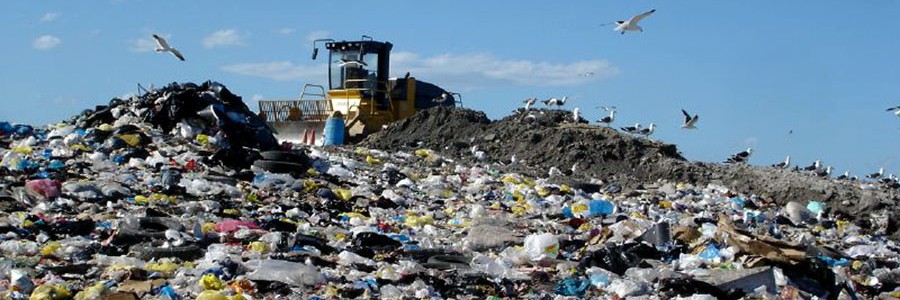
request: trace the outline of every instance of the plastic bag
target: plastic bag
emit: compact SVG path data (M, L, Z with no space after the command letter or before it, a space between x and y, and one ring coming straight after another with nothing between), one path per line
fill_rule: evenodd
M534 234L526 237L524 243L525 252L532 261L540 261L548 258L553 259L557 257L559 253L559 242L556 236L550 233L544 233L540 234Z
M286 284L298 286L313 286L324 281L324 278L316 267L304 264L280 260L250 260L243 264L252 271L245 276L251 280L261 280L278 281Z

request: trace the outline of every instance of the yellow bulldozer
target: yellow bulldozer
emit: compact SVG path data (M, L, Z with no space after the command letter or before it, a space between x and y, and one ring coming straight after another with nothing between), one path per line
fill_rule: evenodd
M321 85L305 84L302 88L299 98L295 100L259 100L260 115L275 132L280 142L304 142L304 133L311 132L317 133L316 144L321 144L326 119L338 113L345 119L345 140L350 143L359 141L366 136L380 130L388 123L408 117L423 109L438 106L455 106L459 104L459 94L449 92L433 84L417 80L409 75L399 78L389 77L391 43L376 41L366 35L358 41L337 41L330 39L320 39L313 42L313 61L318 57L318 45L323 43L328 52L328 89Z

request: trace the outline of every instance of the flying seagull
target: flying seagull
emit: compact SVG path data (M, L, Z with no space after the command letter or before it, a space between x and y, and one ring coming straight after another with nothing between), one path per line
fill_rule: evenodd
M525 105L525 109L526 111L530 110L531 106L532 106L536 103L537 99L533 97L532 97L524 100L523 102Z
M752 148L748 148L745 150L734 154L725 161L727 163L746 163L749 159L750 156L752 152Z
M599 123L604 123L609 127L611 123L615 120L616 110L611 110L609 115L598 120L596 121Z
M567 96L562 97L564 98L559 99L559 98L552 97L549 99L541 101L543 102L545 106L563 106L567 100Z
M645 135L643 136L648 137L654 132L655 128L655 124L651 122L647 128L640 129L638 132L638 134Z
M888 112L892 112L898 117L900 117L900 106L895 106L897 107L892 107L887 109Z
M184 57L179 51L174 48L172 48L164 38L156 34L152 34L153 38L156 40L157 44L156 52L170 52L175 56L182 61L186 61Z
M777 164L772 165L772 167L777 168L783 168L781 169L787 168L790 164L791 157L789 156L788 155L784 161Z
M643 28L637 25L639 21L655 12L655 9L646 12L635 16L634 16L627 21L616 21L617 26L614 30L619 31L624 35L628 31L639 31L643 32Z
M682 108L682 112L685 117L685 119L684 123L681 127L681 128L686 129L696 129L695 125L699 119L699 115L696 115L696 114L692 116L687 112L683 109Z
M882 177L884 172L884 168L882 166L877 173L873 173L866 176L867 178L872 179L877 179Z
M642 127L640 123L635 123L635 125L626 127L621 127L620 129L625 132L629 133L634 134L640 131Z

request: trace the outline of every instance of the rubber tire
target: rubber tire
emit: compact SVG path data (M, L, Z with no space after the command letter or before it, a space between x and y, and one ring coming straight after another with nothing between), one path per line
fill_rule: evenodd
M263 160L276 161L295 163L302 164L309 164L309 158L304 154L299 154L294 152L288 151L265 151L259 152Z
M137 244L130 247L130 252L140 259L147 261L152 259L169 258L177 258L183 261L192 261L204 256L202 249L196 245L190 245L175 247L170 247L166 248L154 246L149 243L145 243L141 244Z
M174 219L162 217L141 217L137 218L137 222L123 222L119 228L118 236L119 235L124 238L151 239L165 239L165 230L170 229L178 231L184 231L184 225ZM159 230L152 227L161 228L165 228L166 229Z
M252 164L258 168L274 173L278 173L289 174L293 173L297 174L301 173L305 173L308 168L307 166L301 164L281 161L258 160Z

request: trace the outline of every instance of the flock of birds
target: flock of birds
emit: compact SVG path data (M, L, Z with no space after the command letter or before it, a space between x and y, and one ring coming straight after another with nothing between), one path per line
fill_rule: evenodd
M614 30L624 34L630 31L638 31L643 32L643 28L637 23L657 11L653 9L634 16L626 21L618 21L602 25L616 24ZM793 171L804 172L820 177L830 177L833 171L833 166L823 167L822 162L818 160L811 165L806 167L793 166ZM892 174L885 176L883 166L878 172L866 175L866 178L892 188L900 188L900 179ZM656 128L656 124L650 123L648 127L643 127L639 122L631 126L620 127L621 131L634 135L639 135L649 138ZM733 154L723 162L730 164L748 163L753 151L752 147ZM682 108L681 112L684 116L684 120L681 129L697 129L697 123L700 115L690 113ZM600 124L604 124L607 128L616 120L616 107L601 106L597 108L606 110L609 114L595 121ZM547 107L562 107L567 101L567 97L558 98L555 97L540 101ZM528 113L525 120L536 117L529 112L539 99L533 97L524 100L524 113ZM790 169L791 164L790 155L784 161L771 166L781 169ZM851 176L848 171L834 179L838 180L858 181L859 177ZM572 117L576 123L581 119L579 108L574 108ZM900 106L886 109L900 118Z
M648 137L653 134L656 128L656 123L650 123L647 127L643 127L639 122L631 126L621 127L620 129L626 133ZM616 120L617 108L614 106L598 106L598 108L608 112L609 114L595 121L598 123L603 124L608 127ZM686 129L697 129L696 125L699 120L699 115L695 114L692 115L683 109L681 111L685 118L681 128ZM552 97L541 101L546 107L555 107L559 108L565 105L569 97L565 96L561 98ZM538 101L535 97L524 99L524 112L529 112ZM572 119L576 122L582 119L580 109L576 107L573 111ZM533 118L536 116L530 115L525 118Z
M803 172L823 178L832 176L833 166L823 166L822 161L818 160L806 167L794 166L792 170L798 172ZM865 176L866 178L890 188L900 188L900 178L892 174L885 176L883 166L879 171ZM648 127L644 127L639 123L630 126L620 127L621 131L634 135L639 135L647 138L655 132L656 123L650 123ZM751 147L728 156L724 163L735 164L748 163L753 151ZM599 106L596 108L608 111L607 115L595 121L609 128L616 118L617 108L613 106ZM536 117L532 111L534 106L539 100L534 97L523 100L524 108L520 113L525 115L524 121L534 120ZM699 114L691 114L682 108L681 113L685 117L681 129L697 129ZM553 97L540 101L545 107L561 109L567 101L568 97L557 98ZM781 169L791 169L791 157L787 156L784 161L771 165L771 167ZM858 181L859 177L851 176L847 170L846 172L834 178L838 180ZM576 123L582 121L580 109L576 107L572 112L572 121ZM900 117L900 105L886 110Z

